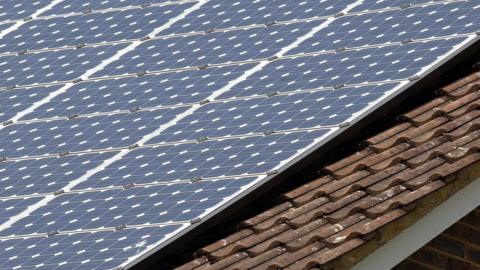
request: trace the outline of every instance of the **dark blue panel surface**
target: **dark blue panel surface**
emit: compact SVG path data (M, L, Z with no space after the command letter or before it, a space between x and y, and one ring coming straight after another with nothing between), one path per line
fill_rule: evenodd
M0 67L3 71L0 74L0 86L7 87L13 85L27 85L39 83L49 83L76 79L82 75L88 70L94 68L104 60L112 56L119 50L127 46L119 43L119 45L110 45L91 47L86 47L76 50L72 49L55 51L50 51L7 56L0 57Z
M13 117L18 113L26 109L36 102L37 102L44 98L49 94L60 88L62 86L48 86L50 87L37 88L16 89L10 90L0 90L0 122L6 121Z
M331 16L341 11L349 5L355 2L355 0L341 0L329 1L307 0L302 1L294 0L268 0L246 1L216 0L210 0L202 7L162 32L161 34L182 33L197 31L205 31L209 29L220 29L270 23L274 21L286 21L327 16Z
M9 199L0 199L0 223L2 224L10 219L11 217L16 215L27 209L30 206L34 204L42 199L42 197L33 197L35 198L31 198Z
M118 8L122 8L136 6L140 9L142 5L155 4L169 2L172 0L101 0L103 1L95 0L84 0L80 1L76 0L65 0L54 6L52 9L45 12L44 15L65 14L77 12L83 12L87 13L91 11L107 9Z
M70 152L117 147L125 147L135 143L144 136L159 128L159 126L169 121L177 115L185 110L185 108L176 108L146 112L124 113L120 114L74 118L70 120L53 120L45 122L38 122L23 124L18 124L10 125L0 130L0 156L15 157L30 156L61 153L66 151Z
M28 195L46 193L51 193L59 190L73 181L79 178L89 170L94 168L99 165L107 159L118 152L107 152L109 153L76 155L59 157L11 161L5 161L0 163L0 197Z
M43 8L50 4L51 0L17 0L13 1L8 0L0 2L0 21L12 20L16 20L26 18L32 15L38 10Z
M56 235L49 237L38 237L0 240L0 257L5 259L0 262L0 269L47 270L69 269L74 270L99 269L113 269L131 257L145 250L154 243L163 239L168 234L172 233L180 227L179 225L168 225L170 226L139 228L130 228L117 231L88 232L63 235Z
M209 209L241 190L243 186L251 184L254 178L242 178L238 179L225 179L213 181L202 181L194 183L182 183L176 184L101 191L63 194L57 197L46 205L33 212L27 217L16 223L15 227L12 227L0 232L1 236L20 235L39 233L47 233L53 231L68 231L82 229L93 229L101 227L114 228L120 225L132 225L155 224L169 222L187 222L202 215Z
M388 91L394 88L395 84L388 84L380 86L367 86L355 88L345 88L334 90L326 90L313 92L295 93L243 100L236 100L218 103L211 103L203 106L190 115L146 143L155 143L186 140L195 140L201 137L217 137L245 135L255 133L261 133L271 130L287 130L319 127L333 125L338 125L349 119L352 115L365 108L372 102L376 100Z
M121 186L134 182L140 184L180 180L187 180L198 177L215 177L268 172L282 161L296 153L326 133L329 130L318 130L320 131L303 132L284 134L275 134L264 136L249 137L241 139L229 139L217 141L207 141L200 143L191 143L175 145L168 145L137 149L129 153L124 157L75 187L77 189L106 187L111 186Z
M75 46L83 43L88 44L103 42L109 42L133 39L137 39L147 35L156 28L162 26L170 19L176 16L184 10L190 7L192 3L162 6L140 9L134 9L122 11L116 11L64 17L56 17L29 21L16 30L5 36L0 42L0 53L11 52L17 52L25 50L34 50L67 46Z
M282 59L273 62L246 80L237 85L231 90L223 94L220 98L247 96L255 94L266 94L273 91L291 91L301 89L312 89L322 87L330 87L342 84L353 84L382 81L406 79L416 74L422 69L436 60L450 50L465 38L455 38L446 40L437 40L401 45L394 45L376 48L370 48L309 56Z
M480 2L472 1L466 2L462 1L460 2L454 2L430 5L423 7L413 7L400 10L396 10L374 13L367 13L362 15L348 16L341 17L336 20L326 28L320 31L311 38L300 44L301 45L288 53L290 54L306 53L330 50L346 47L349 48L370 45L387 44L393 42L404 42L410 40L473 33L479 30L480 20ZM447 18L458 18L455 20L444 20Z
M84 82L77 84L64 93L54 98L23 118L24 119L43 118L57 116L65 116L73 114L83 114L133 109L137 107L141 108L187 104L198 102L205 99L215 91L226 85L230 81L237 78L248 69L252 68L254 64L244 64L210 69L165 73L154 75L147 75L139 77L130 77L105 80Z
M148 41L142 44L134 50L95 74L95 76L115 75L133 73L147 70L149 71L184 68L215 64L264 58L272 56L283 48L311 30L311 28L321 23L321 21L306 23L294 23L286 25L275 25L268 27L260 27L242 30L236 30L224 32L165 38Z

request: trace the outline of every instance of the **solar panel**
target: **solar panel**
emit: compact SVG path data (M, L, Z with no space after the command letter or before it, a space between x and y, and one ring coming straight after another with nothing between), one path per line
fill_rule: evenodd
M128 269L223 210L334 138L477 41L480 28L480 4L475 1L458 0L428 1L343 0L339 1L296 0L188 0L168 1L120 0L110 1L39 0L33 1L6 1L0 5L0 109L0 212L0 269Z

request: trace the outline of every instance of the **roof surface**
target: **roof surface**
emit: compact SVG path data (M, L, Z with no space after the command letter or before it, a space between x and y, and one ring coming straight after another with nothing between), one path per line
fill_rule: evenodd
M407 206L427 195L448 186L445 177L455 173L480 159L480 153L476 152L480 144L480 90L480 73L475 73L442 89L437 97L407 113L402 115L402 122L368 139L366 145L362 150L323 168L324 175L282 195L283 201L270 209L240 223L236 232L196 251L196 258L177 269L308 269L323 265L368 242L374 232L408 214L411 209Z

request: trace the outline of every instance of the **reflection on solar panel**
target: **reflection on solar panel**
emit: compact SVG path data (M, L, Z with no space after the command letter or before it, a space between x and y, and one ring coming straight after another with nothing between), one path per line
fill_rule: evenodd
M460 0L431 1L381 0L256 0L159 0L147 2L143 0L78 1L74 0L3 1L0 10L0 141L0 269L102 269L129 268L209 218L319 147L476 41L480 30L480 2Z

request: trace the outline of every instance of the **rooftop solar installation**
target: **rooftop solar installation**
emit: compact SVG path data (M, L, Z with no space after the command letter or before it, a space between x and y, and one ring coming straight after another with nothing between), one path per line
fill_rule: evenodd
M0 2L0 214L0 269L128 269L223 210L328 142L476 42L480 33L480 2L463 0L320 0L104 0L17 0Z

